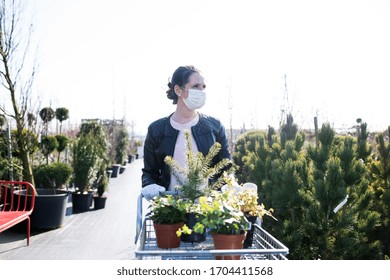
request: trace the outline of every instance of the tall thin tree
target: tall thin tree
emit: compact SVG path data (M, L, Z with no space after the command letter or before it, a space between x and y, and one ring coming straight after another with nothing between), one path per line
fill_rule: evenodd
M35 63L28 63L30 58L31 51L30 44L33 31L32 24L26 25L27 14L24 5L25 1L11 0L1 0L0 5L0 83L5 89L8 94L9 99L6 104L0 104L0 111L6 116L14 120L16 125L16 138L20 151L20 158L23 169L23 180L34 183L31 165L29 158L28 142L29 138L24 137L26 128L26 119L29 107L31 105L32 87L36 71ZM9 110L7 105L11 107Z

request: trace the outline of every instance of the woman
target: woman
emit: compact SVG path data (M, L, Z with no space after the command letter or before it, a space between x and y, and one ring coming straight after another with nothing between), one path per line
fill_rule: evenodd
M206 155L211 147L215 142L219 142L222 146L220 152L214 159L212 164L214 165L222 159L227 158L232 159L228 147L228 142L224 127L218 119L196 112L205 104L206 98L204 78L196 68L192 66L181 66L174 72L170 82L168 83L167 98L173 100L173 104L177 104L175 112L169 116L158 120L149 125L144 147L144 167L142 170L142 194L148 200L158 195L166 190L173 190L177 182L175 177L170 174L169 167L163 162L166 156L172 156L180 165L184 167L186 163L185 154L186 150L183 130L190 130L191 132L193 145L192 150L194 153L201 152Z

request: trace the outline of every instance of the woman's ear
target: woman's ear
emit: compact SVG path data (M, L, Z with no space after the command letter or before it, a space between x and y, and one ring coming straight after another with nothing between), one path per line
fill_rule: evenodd
M174 87L174 91L176 95L180 97L181 95L181 89L179 85L175 85Z

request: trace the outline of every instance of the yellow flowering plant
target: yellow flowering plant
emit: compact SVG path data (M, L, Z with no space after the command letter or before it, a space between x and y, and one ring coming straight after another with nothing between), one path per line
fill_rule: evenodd
M192 233L192 231L185 223L183 226L176 231L177 236L179 237L183 234L188 234L188 235Z
M223 188L223 191L228 194L228 202L231 206L240 210L246 215L251 216L257 216L262 220L264 215L269 216L276 220L277 220L273 215L274 210L271 207L268 211L265 207L263 203L259 204L257 189L251 188L246 188L245 185L239 185L235 179L234 174L230 174L224 173L224 177L226 184Z
M198 233L202 233L208 228L214 233L233 235L237 235L249 229L249 225L250 225L243 212L228 203L229 199L229 194L213 191L210 196L207 197L203 196L199 198L199 202L202 214L202 218L196 223L194 227L194 231Z

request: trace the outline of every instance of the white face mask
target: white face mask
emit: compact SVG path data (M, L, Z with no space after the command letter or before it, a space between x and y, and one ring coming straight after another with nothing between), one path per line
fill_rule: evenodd
M190 109L193 110L203 107L206 101L206 94L204 91L200 90L193 89L189 89L187 98L183 99L184 104Z

